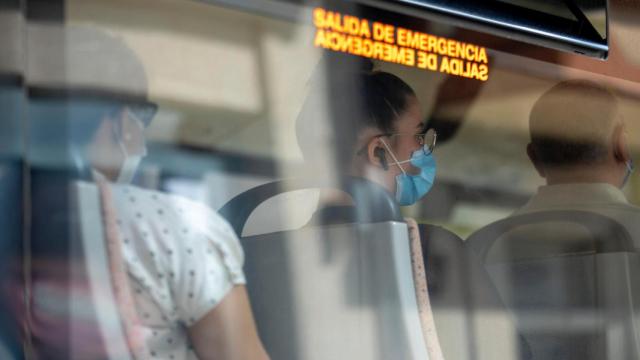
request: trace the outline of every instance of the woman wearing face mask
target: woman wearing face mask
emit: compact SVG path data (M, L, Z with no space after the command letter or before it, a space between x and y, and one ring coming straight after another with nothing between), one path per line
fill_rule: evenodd
M421 104L412 88L400 78L388 72L374 71L372 62L338 55L326 55L321 64L330 70L326 73L333 77L328 81L318 78L319 74L311 82L310 90L296 123L299 142L309 171L317 176L323 176L327 173L336 173L367 179L385 188L401 206L413 205L429 192L434 182L436 171L436 162L433 152L437 135L433 129L426 128ZM323 222L349 221L349 210L352 206L349 197L339 192L327 192L322 195L322 208L316 218L324 218ZM327 126L333 138L323 143L323 134L327 133ZM335 145L332 152L323 151L329 144Z
M426 123L420 102L412 88L400 78L388 72L374 70L371 61L338 54L326 54L310 84L310 88L296 123L298 140L306 163L308 176L322 177L334 173L367 179L383 187L402 206L412 205L421 200L431 189L436 176L436 160L434 153L437 135ZM431 359L442 359L446 353L456 353L457 349L440 349L432 308L458 306L461 312L472 318L476 306L489 306L493 309L503 308L481 266L472 258L468 257L461 239L444 228L431 225L419 225L412 219L406 218L412 250L412 260L421 320L429 353ZM319 209L313 216L310 223L323 225L357 222L357 213L352 199L340 191L322 190ZM427 280L462 294L474 291L474 303L468 303L463 294L451 304L451 298L430 299ZM528 346L522 337L518 337L523 360L530 357ZM451 95L451 85L460 85L454 80L444 82L446 87L439 96ZM427 265L442 261L446 262L450 272ZM450 278L453 273L462 276L463 280ZM477 288L470 290L469 283Z
M320 177L337 170L339 174L366 179L385 188L400 206L412 205L425 196L432 187L436 172L436 162L433 152L436 141L436 131L425 127L424 116L420 102L412 88L400 78L388 72L374 71L372 62L366 60L327 53L320 66L327 66L329 79L317 77L311 81L310 91L296 122L298 139L310 173ZM356 222L357 212L351 199L342 192L325 190L321 194L320 207L310 222L324 225ZM419 291L417 295L430 358L435 359L442 358L426 291ZM420 235L416 221L406 218L411 242L416 289L426 289L426 277L424 271ZM327 148L327 143L335 145L333 153L320 150ZM324 134L330 134L330 140L322 144ZM321 118L329 112L330 118ZM328 132L323 126L331 125Z
M227 223L215 212L203 205L180 197L126 185L132 178L140 159L145 155L144 122L125 107L116 120L103 121L87 150L93 165L93 176L99 182L106 179L120 183L111 188L111 196L103 194L103 202L108 203L114 212L112 221L116 222L115 232L120 237L122 256L127 268L128 280L131 284L131 295L136 304L138 334L132 334L144 340L144 347L140 346L136 349L141 357L220 359L268 359L256 331L244 285L245 281L242 266L243 251Z
M70 290L90 288L82 276L68 276L66 269L85 260L75 254L94 250L70 251L79 237L73 232L84 215L92 219L99 218L104 229L109 275L119 315L116 331L124 331L130 355L136 358L189 359L267 359L255 327L244 284L243 251L237 238L225 220L205 205L176 196L129 185L141 159L146 153L144 129L155 113L155 105L146 100L147 79L144 69L132 50L116 38L91 29L70 27L65 34L65 64L74 80L83 79L91 84L115 83L125 88L116 94L106 91L88 91L82 87L30 92L30 115L34 145L31 149L32 240L30 249L33 260L30 289L34 296L31 334L37 347L36 352L54 358L68 358L72 354L88 358L105 358L98 331L101 327L73 311L77 304L87 300L84 292ZM75 200L78 180L96 184L82 184L82 190L98 188L100 209L78 215ZM80 335L66 330L70 324L85 330ZM73 303L72 311L58 311Z
M144 114L147 116L137 115L129 106L125 106L112 116L107 117L106 121L101 122L94 135L93 140L89 143L84 151L92 168L92 175L94 179L103 179L123 184L131 183L143 158L147 155L146 142L144 135L144 130L151 118L155 112L155 105L149 103Z

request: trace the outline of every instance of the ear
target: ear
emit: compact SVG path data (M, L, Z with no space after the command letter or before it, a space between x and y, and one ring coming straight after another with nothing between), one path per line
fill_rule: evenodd
M530 160L534 166L539 175L543 178L546 178L546 173L544 169L544 168L539 160L532 143L529 143L526 148L527 154Z
M367 145L367 158L369 163L376 167L380 167L386 171L388 169L388 165L386 157L386 150L383 145L378 138L372 138Z
M618 162L625 163L629 161L631 157L629 150L625 129L624 125L620 125L615 128L612 139L612 143L613 153L614 159Z

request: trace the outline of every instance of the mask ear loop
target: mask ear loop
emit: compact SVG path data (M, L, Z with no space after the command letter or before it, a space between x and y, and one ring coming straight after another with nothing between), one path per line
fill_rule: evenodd
M114 139L118 144L122 152L126 156L130 156L129 152L126 148L124 141L126 136L130 136L129 134L125 134L123 128L123 118L119 118L113 120L112 132ZM132 119L135 124L140 130L142 133L144 130L144 122L135 114L131 110L127 109L126 111L128 116ZM147 150L145 145L141 154L138 154L142 156L147 156Z
M127 115L132 119L135 124L139 129L141 133L144 133L145 127L144 122L139 116L129 109L127 109ZM143 147L143 152L139 155L143 156L146 156L147 154L146 141ZM143 136L143 140L144 142L144 138Z
M122 138L123 128L122 120L119 116L117 117L110 118L112 134L114 141L118 141L119 142Z
M386 143L381 139L380 139L383 143L391 155L393 159L400 168L405 175L407 175L405 171L400 165L405 163L409 163L412 159L408 159L403 161L398 161L397 159ZM400 116L399 114L396 110L388 100L386 97L382 97L384 101L391 110L395 116L397 120Z
M123 141L123 135L124 137L122 126L122 120L123 119L120 118L112 120L112 134L119 147L121 151L125 157L129 155L125 145Z
M406 173L404 169L400 165L400 163L395 156L393 152L390 148L382 138L380 138L380 140L386 148L395 163L406 176Z

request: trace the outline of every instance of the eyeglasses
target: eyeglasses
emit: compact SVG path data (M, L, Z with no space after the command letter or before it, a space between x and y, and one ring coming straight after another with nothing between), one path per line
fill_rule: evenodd
M156 114L158 108L156 104L151 102L145 101L140 101L136 102L130 102L125 105L128 110L134 115L136 119L140 121L145 126L143 127L148 127L151 121Z
M388 137L390 138L398 136L413 136L420 145L424 151L425 155L430 155L435 147L437 138L437 134L434 129L430 129L423 133L418 134L402 133L397 133L381 134L374 137Z

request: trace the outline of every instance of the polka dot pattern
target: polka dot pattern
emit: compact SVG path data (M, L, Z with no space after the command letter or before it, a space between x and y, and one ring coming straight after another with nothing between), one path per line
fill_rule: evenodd
M149 358L166 359L189 359L196 358L187 336L185 326L191 326L217 306L234 285L246 282L242 270L244 256L238 240L228 224L215 212L203 205L175 196L129 186L115 185L112 190L118 218L116 222L123 242L122 251L131 286L137 312L144 328Z

